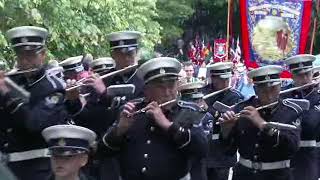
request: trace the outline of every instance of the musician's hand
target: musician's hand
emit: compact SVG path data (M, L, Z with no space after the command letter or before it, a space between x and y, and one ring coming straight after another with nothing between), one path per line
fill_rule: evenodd
M227 138L229 135L233 127L237 121L237 119L238 119L233 111L228 111L224 113L223 113L219 119L218 120L220 124L221 128L222 136L222 138Z
M118 125L117 133L118 135L122 135L126 133L129 128L131 127L135 120L136 119L132 116L135 111L136 107L134 103L130 102L129 102L125 104L123 109L121 113L120 114L120 119Z
M0 94L3 95L7 94L10 90L8 86L6 84L4 79L5 77L5 73L2 71L0 71Z
M257 108L255 108L251 106L247 106L249 107L245 107L241 112L240 110L240 116L243 117L247 118L248 119L257 127L262 130L265 124L265 120L261 117L259 113L256 109Z
M172 122L171 122L167 119L163 113L162 109L160 107L157 102L153 101L146 106L145 111L146 109L146 114L150 115L155 121L159 126L165 130L168 130L169 128L172 124Z
M224 113L221 115L221 116L218 120L220 124L234 124L237 120L237 119L234 112L232 111L228 111Z
M208 106L206 102L204 100L200 100L200 103L199 101L198 105L205 110L208 110Z
M93 74L84 81L84 84L86 84L93 87L97 93L101 95L102 94L105 92L106 88L106 86L103 81L99 76L98 74Z
M79 90L78 88L74 88L74 89L67 91L66 92L66 99L69 100L75 100L79 98ZM67 88L69 88L77 85L77 81L74 79L68 79L67 78L66 83Z

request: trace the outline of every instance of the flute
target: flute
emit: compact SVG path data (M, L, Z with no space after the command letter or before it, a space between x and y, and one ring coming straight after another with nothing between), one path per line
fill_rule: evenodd
M319 82L317 83L311 82L313 83L310 83L300 86L292 88L286 90L280 91L280 94L283 94L298 90L306 88L313 85L319 84Z
M111 77L120 73L123 73L132 69L134 69L139 65L137 64L135 65L131 65L125 68L115 71L109 73L104 75L100 76L101 79L103 79ZM85 85L86 84L81 83L80 84L67 88L66 91L70 91L78 88Z
M164 107L170 104L177 102L177 99L172 99L172 100L165 102L161 104L159 104L160 109L162 107ZM145 107L141 109L134 112L134 114L133 112L131 116L134 116L138 114L145 113L146 111L146 107Z

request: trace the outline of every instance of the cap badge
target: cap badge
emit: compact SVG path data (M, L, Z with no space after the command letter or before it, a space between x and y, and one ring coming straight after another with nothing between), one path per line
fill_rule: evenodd
M303 68L304 66L302 62L300 63L299 64L299 68Z
M265 79L266 80L270 80L271 79L270 76L266 76Z
M22 37L21 40L22 43L24 43L28 42L28 39L26 37Z
M66 146L66 141L62 138L58 141L58 145L61 146Z
M122 41L119 41L119 45L121 46L124 45L124 41L120 40Z
M160 74L165 74L166 72L164 68L161 68L160 70Z

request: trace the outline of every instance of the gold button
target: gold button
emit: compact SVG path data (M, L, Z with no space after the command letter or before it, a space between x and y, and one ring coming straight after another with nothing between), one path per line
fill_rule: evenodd
M258 156L256 154L254 157L254 160L257 160L258 158Z
M9 143L5 143L4 146L5 147L7 148L9 145Z
M151 132L154 132L155 128L156 127L151 126L150 129Z
M151 140L147 140L147 144L151 144Z
M11 133L13 129L11 128L9 128L5 131L7 131L7 133Z
M144 158L148 159L146 158L148 158L148 154L144 154Z
M259 146L259 144L255 144L255 147L258 148Z
M143 167L141 171L143 173L147 171L146 167Z

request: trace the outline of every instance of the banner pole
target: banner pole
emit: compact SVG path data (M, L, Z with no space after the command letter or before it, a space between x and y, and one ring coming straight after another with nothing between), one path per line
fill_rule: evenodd
M230 30L230 5L231 1L230 3L231 0L228 0L228 8L227 23L227 35L226 50L226 61L229 61L229 42L230 34L229 36Z
M320 1L320 0L317 0L316 5L316 16L313 23L313 28L312 37L310 45L310 54L314 53L313 52L313 47L315 42L315 38L317 26L317 22L318 16L317 16L319 11Z

